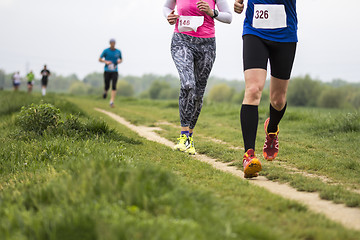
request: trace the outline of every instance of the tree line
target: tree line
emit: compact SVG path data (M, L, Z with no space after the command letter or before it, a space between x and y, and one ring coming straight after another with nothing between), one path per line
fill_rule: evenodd
M336 79L328 83L322 82L319 80L312 78L308 75L296 77L291 79L289 86L287 97L288 103L293 106L313 107L332 108L349 108L360 109L360 83L349 83L340 79ZM207 97L208 101L221 102L226 102L241 103L244 95L244 90L240 91L240 92L224 83L215 86L211 89ZM260 102L268 104L269 102L269 82L267 82Z
M320 80L312 78L308 75L292 78L289 86L288 95L288 103L294 106L334 108L360 108L360 83L349 83L340 79L336 79L331 82L321 82ZM118 94L127 97L134 97L154 99L177 99L179 94L179 81L178 77L171 75L167 75L161 76L153 74L145 74L141 76L119 75L118 88ZM76 95L101 95L103 87L103 73L90 73L81 80L74 74L67 76L53 74L49 81L48 90L53 92L68 93ZM210 77L208 81L205 97L206 101L213 102L224 102L241 104L244 95L245 81L231 80L215 77ZM0 70L0 89L12 89L12 74L7 74L2 70ZM268 104L269 100L269 83L267 80L262 97L262 103ZM40 86L40 80L35 81L35 90L37 85ZM22 85L26 85L26 80L24 80Z

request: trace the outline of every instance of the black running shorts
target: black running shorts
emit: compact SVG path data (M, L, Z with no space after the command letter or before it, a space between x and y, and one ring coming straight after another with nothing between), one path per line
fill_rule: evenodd
M48 79L46 78L42 78L41 81L42 86L43 86L47 87L48 81Z
M116 90L116 88L118 77L118 72L106 72L105 70L104 74L105 90L106 91L108 91L110 87L110 82L112 82L112 90Z
M267 70L268 59L270 60L271 76L281 79L286 80L290 79L293 63L294 61L297 43L295 42L276 42L268 40L263 39L257 36L248 34L243 36L243 57L244 71L250 69L259 68Z

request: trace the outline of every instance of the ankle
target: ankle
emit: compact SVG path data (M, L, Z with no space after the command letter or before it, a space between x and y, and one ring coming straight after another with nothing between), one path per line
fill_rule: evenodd
M181 131L181 135L185 135L184 134L188 137L189 137L189 131Z

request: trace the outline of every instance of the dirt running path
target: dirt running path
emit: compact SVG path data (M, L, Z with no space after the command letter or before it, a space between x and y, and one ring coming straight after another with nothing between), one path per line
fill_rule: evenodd
M323 214L330 219L336 222L341 223L344 227L357 230L360 230L360 209L347 207L343 204L335 204L329 201L320 199L319 194L315 193L300 192L286 184L282 184L270 181L264 177L261 176L249 181L250 183L264 188L271 192L279 195L285 198L297 201L307 206L312 211ZM156 127L151 127L137 126L132 124L123 118L113 113L97 108L94 109L109 116L121 124L129 128L148 140L160 143L170 147L174 147L174 143L158 135L154 130L160 130ZM194 158L211 165L215 168L232 174L241 178L243 178L243 172L232 166L229 166L225 163L220 162L205 155L197 154Z

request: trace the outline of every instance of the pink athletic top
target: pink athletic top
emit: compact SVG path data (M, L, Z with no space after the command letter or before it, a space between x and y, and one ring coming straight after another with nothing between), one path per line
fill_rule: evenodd
M202 12L198 9L196 3L200 0L177 0L176 2L178 15L185 16L204 16L204 21L203 25L198 28L197 32L193 31L183 32L181 33L195 37L204 38L211 38L215 37L215 26L214 19L207 15L206 13ZM213 0L203 0L208 3L211 9L215 9L215 1ZM175 27L175 32L179 33L178 26L179 20L178 20Z

